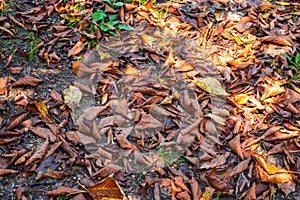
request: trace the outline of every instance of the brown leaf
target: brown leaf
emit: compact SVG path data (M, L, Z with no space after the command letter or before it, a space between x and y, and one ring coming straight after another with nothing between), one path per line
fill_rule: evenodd
M28 75L29 76L26 76L22 78L19 79L12 84L13 87L20 86L35 86L39 85L39 83L43 82L43 79L36 78L32 76Z
M196 200L200 199L202 192L201 194L201 189L198 182L197 181L193 176L192 178L189 183L190 183L192 195L193 199L198 199Z
M47 170L47 172L42 174L41 176L43 176L40 178L50 178L59 179L64 178L68 176L69 176L69 174L59 171L55 171L51 169Z
M162 127L163 124L159 121L150 115L148 114L143 113L141 117L141 120L136 124L135 129L139 130L148 129L153 129L157 128Z
M18 126L27 116L29 113L30 112L25 112L27 113L23 113L18 115L11 119L10 120L8 127L7 126L6 130L11 130Z
M47 151L49 143L49 142L48 138L44 143L44 144L40 146L40 148L36 150L32 156L27 161L24 166L25 171L29 171L33 165L34 165L40 161L45 155Z
M117 141L119 144L121 148L126 149L130 149L134 148L134 145L133 145L128 141L124 135L118 135L120 136L116 136Z
M120 166L113 164L109 164L107 165L101 169L96 172L97 173L92 174L92 177L95 178L99 177L101 178L109 176L109 175L114 174L121 170L122 168Z
M210 185L216 189L219 190L225 190L225 189L227 186L227 184L218 177L215 171L215 169L213 169L210 173L206 174L207 179L208 179Z
M40 137L46 140L49 137L50 142L55 142L56 138L56 135L49 129L38 126L34 127L33 126L30 130L35 134Z
M46 195L51 196L63 196L73 193L85 193L85 191L83 190L78 189L74 188L71 188L63 186L59 186L58 188L51 191L47 191L46 194Z
M55 101L60 104L63 104L64 102L61 95L56 91L54 90L53 89L50 93L50 97Z
M230 147L233 151L234 152L242 159L243 159L243 155L240 142L240 135L237 135L236 138L233 139L228 143Z
M18 200L27 200L27 198L23 195L23 191L24 193L27 189L28 188L20 187L22 188L17 188L15 191L15 192L17 199Z
M88 193L91 195L94 200L110 199L121 200L125 200L126 198L125 194L124 193L118 183L113 178L109 176L103 180L97 183L93 186L88 189Z
M263 42L268 42L280 45L287 46L294 46L294 43L292 39L290 38L292 37L287 36L273 35L271 36L267 36L260 38L260 41Z
M251 160L251 158L249 158L239 163L233 170L230 175L231 176L233 176L241 173L247 169L249 168L249 164Z
M1 169L0 167L0 176L10 175L11 174L16 174L20 172L15 170L9 169Z
M183 191L185 192L181 192L176 195L176 198L182 200L191 200L191 198L188 192L189 191Z
M176 61L174 65L176 71L181 72L187 72L193 70L194 68L193 64L188 62L184 60L179 60L181 61Z
M282 183L278 183L277 185L280 190L284 192L286 196L291 193L295 191L296 187L296 184L292 181L288 181L290 182Z
M255 200L256 198L256 182L253 182L252 186L250 188L247 192L247 194L245 198L245 200Z
M8 91L7 86L8 80L8 76L4 76L6 77L0 77L0 95L7 95Z
M68 53L68 57L70 57L76 55L82 51L85 46L85 42L84 42L81 40L79 40L75 45Z
M75 61L77 62L72 62L72 66L73 72L78 76L76 77L81 78L92 74L96 72L95 70L88 67L86 65L79 61Z

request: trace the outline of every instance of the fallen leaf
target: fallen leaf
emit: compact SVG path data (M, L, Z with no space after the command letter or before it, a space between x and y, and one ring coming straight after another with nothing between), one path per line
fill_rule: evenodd
M228 93L227 93L219 81L215 78L211 77L206 77L208 78L204 78L193 80L191 81L194 83L199 87L205 91L211 94L220 95L228 96L230 94Z
M201 189L198 182L197 181L194 177L192 177L189 183L190 183L191 189L191 191L193 199L198 199L196 200L200 199L201 195Z
M70 86L61 93L63 93L64 101L67 104L74 105L72 104L79 105L80 102L82 97L82 93L78 88L71 85L68 85Z
M39 83L43 82L43 79L39 79L31 76L30 75L19 79L12 84L13 87L20 86L35 86L39 85Z
M0 95L7 95L8 91L7 86L8 80L8 76L4 76L6 77L0 77Z
M65 186L59 186L58 188L51 191L47 191L46 194L46 195L51 196L63 196L74 193L85 193L86 191L74 188L67 187Z
M256 182L253 182L253 183L247 192L247 196L246 194L245 200L255 200L256 198Z
M241 146L240 141L240 135L237 135L236 138L233 139L228 143L231 149L242 159L243 159L243 155Z
M135 129L140 130L149 129L153 129L162 127L163 124L159 121L150 115L148 114L143 113L145 114L142 114L141 120L136 124Z
M30 171L32 166L36 164L44 157L47 152L48 147L49 143L49 142L48 138L44 143L44 144L41 145L39 149L36 150L33 154L27 161L24 166L25 171Z
M285 89L284 88L277 85L273 85L275 86L270 86L266 88L263 94L260 99L262 101L263 101L268 98L275 96L284 92L285 92Z
M39 114L40 118L45 119L50 122L54 122L53 121L50 117L48 113L48 110L47 105L40 101L40 99L36 99L38 100L34 100L34 104L35 104L37 109L39 112Z
M10 175L11 174L16 174L20 172L15 170L9 169L1 169L0 167L0 176Z
M68 57L70 57L76 55L82 51L85 46L85 42L84 42L81 40L80 39L68 53Z
M104 199L113 200L125 200L126 198L125 194L124 193L119 185L116 181L116 180L109 176L110 177L108 177L97 183L95 185L91 187L87 190L94 200L100 200Z
M27 116L29 113L30 112L25 112L27 113L22 113L18 115L13 117L10 119L8 127L7 126L6 130L11 130L18 126Z
M249 95L245 94L237 94L239 95L235 95L234 98L235 102L238 104L243 105L241 104L246 104L250 98Z
M241 173L247 169L249 168L249 164L251 160L251 158L249 158L241 162L236 166L235 167L232 171L230 175L230 176L234 176Z

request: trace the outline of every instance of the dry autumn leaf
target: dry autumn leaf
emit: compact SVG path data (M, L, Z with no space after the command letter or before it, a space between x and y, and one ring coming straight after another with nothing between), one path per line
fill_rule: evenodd
M80 102L82 97L82 93L77 87L70 85L68 85L70 86L61 93L63 93L64 101L67 104L74 105L72 104L79 105Z
M80 39L68 53L68 57L70 57L76 55L82 51L85 46L85 42L84 42L81 40Z
M20 86L36 86L40 84L42 81L43 83L43 79L36 78L32 76L26 76L24 77L19 79L12 84L13 87Z
M37 109L39 113L40 118L44 119L50 122L54 121L50 118L50 117L48 113L48 110L47 105L40 101L40 99L36 99L38 100L34 100L34 104L35 104Z
M124 193L119 185L114 178L113 178L109 176L110 177L108 177L97 183L91 187L87 190L94 200L100 200L104 199L111 200L125 200L126 198L125 194Z
M193 80L191 81L194 83L199 87L205 91L211 94L220 95L228 96L229 95L223 87L220 82L220 81L213 77L206 77L208 78L204 78Z

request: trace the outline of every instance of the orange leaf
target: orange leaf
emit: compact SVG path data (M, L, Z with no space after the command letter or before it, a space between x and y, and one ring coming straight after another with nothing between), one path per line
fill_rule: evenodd
M183 60L179 60L181 61L176 61L175 65L174 66L176 70L177 71L181 72L185 72L193 70L194 68L192 64Z
M128 65L126 68L125 72L127 75L138 76L139 72L137 69L132 66Z
M111 200L117 200L124 199L126 198L124 193L118 183L111 177L108 177L103 180L97 183L93 186L88 189L89 194L91 195L94 200L100 200L104 199Z
M68 57L69 57L73 56L81 52L85 45L86 44L82 41L80 39L70 51L69 50Z
M273 175L271 174L283 173L287 173L290 171L283 169L281 169L270 163L265 162L265 160L262 156L255 154L254 157L255 157L257 161L264 170L266 170L267 173Z

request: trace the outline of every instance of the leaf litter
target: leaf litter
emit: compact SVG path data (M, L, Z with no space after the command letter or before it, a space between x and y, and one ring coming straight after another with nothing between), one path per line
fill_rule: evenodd
M252 199L281 198L281 194L298 197L299 181L299 83L296 66L292 67L287 55L294 57L299 50L298 15L290 16L291 11L297 13L298 3L286 2L249 1L181 2L164 3L142 2L123 3L115 7L109 2L88 1L77 4L50 1L46 4L31 9L18 11L16 15L9 13L7 17L0 17L0 27L4 34L1 39L15 37L14 25L28 31L44 30L48 25L35 22L45 22L47 16L60 14L62 18L54 29L55 34L47 35L42 31L38 34L45 40L35 47L49 68L59 68L64 58L81 55L87 44L94 50L84 56L83 62L73 61L72 68L78 79L61 94L52 89L50 96L42 99L29 97L23 93L12 99L16 105L22 106L24 110L7 119L0 116L1 176L7 177L10 173L29 177L36 173L38 179L58 179L70 176L65 166L82 166L87 172L81 183L72 187L60 186L55 190L45 193L50 196L76 196L82 199L103 195L104 191L101 185L107 181L113 184L107 197L121 199L125 196L140 199L206 199L226 197ZM3 65L13 74L20 75L17 80L6 74L0 77L0 109L1 113L9 105L12 92L20 89L42 85L45 80L40 76L31 76L27 68L15 70L11 65L18 50L13 48L11 52L0 52L0 56L6 61ZM115 8L120 10L119 16L123 23L134 27L136 31L119 33L117 38L108 37L107 33L98 27L91 29L92 13L102 7L103 5L106 13L116 13ZM25 148L21 138L31 134L36 135L41 143ZM131 175L143 176L138 183L141 189L130 190ZM21 187L16 190L17 197L25 199L30 188ZM62 59L57 51L56 46L69 50ZM101 40L98 48L86 42L96 38ZM54 160L69 160L58 168ZM16 164L22 165L25 169L15 168ZM6 9L0 1L0 11ZM102 177L98 185L95 177ZM30 52L24 52L23 56L30 56ZM71 39L71 45L64 42ZM79 188L83 185L89 189Z

